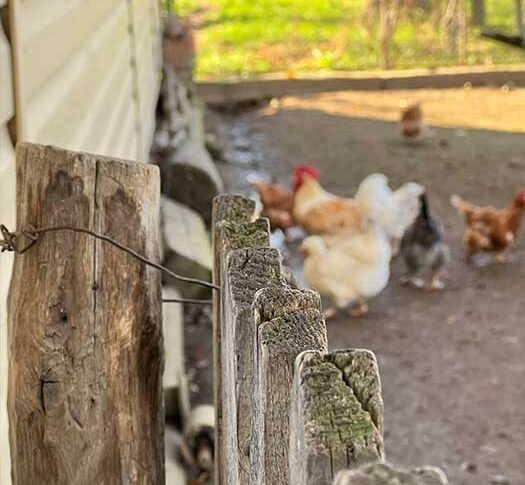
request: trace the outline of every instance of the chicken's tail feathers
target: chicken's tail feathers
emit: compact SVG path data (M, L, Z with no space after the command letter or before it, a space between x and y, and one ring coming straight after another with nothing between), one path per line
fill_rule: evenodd
M395 191L393 193L394 198L398 200L404 200L408 199L413 200L417 200L427 189L422 185L414 182L410 182L403 185Z
M248 177L247 180L250 184L253 187L258 191L260 195L265 189L268 185L264 180L254 177Z
M450 200L451 204L462 214L463 214L468 211L472 208L472 205L461 198L460 196L456 195L451 195Z
M264 183L263 179L253 174L249 174L247 177L247 180L251 185L256 186L261 185L259 184Z
M421 193L419 197L421 206L421 213L422 217L426 220L430 219L429 218L430 211L429 206L428 196L426 191L425 191Z

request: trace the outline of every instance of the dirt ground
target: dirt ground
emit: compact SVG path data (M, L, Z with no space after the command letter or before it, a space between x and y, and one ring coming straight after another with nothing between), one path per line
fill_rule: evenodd
M226 162L219 164L229 192L254 195L245 178L251 173L277 178L281 183L290 184L293 166L309 162L321 168L323 185L332 192L351 197L362 178L375 171L386 173L394 187L410 180L426 185L434 210L443 218L452 254L445 291L431 294L400 286L396 281L403 271L402 261L394 260L391 281L387 289L371 303L371 312L362 319L341 318L328 323L330 348L352 347L372 349L378 357L384 391L387 459L403 465L433 464L444 468L453 484L525 484L525 317L525 245L522 237L512 252L513 261L503 265L469 266L463 260L461 240L463 223L448 202L454 192L480 204L506 205L518 188L525 188L525 133L525 100L525 90L464 89L456 90L369 93L339 93L283 99L268 106L232 115L208 113L208 131L214 132L225 150ZM420 100L434 135L419 146L408 146L400 140L396 120L400 103ZM301 262L293 246L282 246L285 260L300 272Z

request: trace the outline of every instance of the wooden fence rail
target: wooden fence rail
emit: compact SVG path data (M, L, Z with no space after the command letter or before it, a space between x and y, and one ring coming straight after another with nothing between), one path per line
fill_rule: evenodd
M161 312L161 282L159 273L109 245L85 234L64 231L45 235L28 251L16 257L9 302L9 389L8 404L13 484L18 485L45 483L60 485L164 483L163 411L161 379L163 367ZM156 167L36 145L20 144L17 150L17 228L23 229L65 225L92 230L108 235L155 261L159 261L159 175Z
M216 455L217 459L216 482L225 485L329 485L335 482L346 485L377 485L389 483L428 485L446 484L446 479L438 469L399 470L384 464L383 423L383 405L379 373L375 356L370 351L353 349L328 353L326 329L318 294L309 290L299 290L290 286L285 279L279 252L269 247L269 230L267 220L255 219L255 203L242 197L225 195L215 198L212 224L215 257L214 282L221 286L221 294L215 297L214 334L217 424Z

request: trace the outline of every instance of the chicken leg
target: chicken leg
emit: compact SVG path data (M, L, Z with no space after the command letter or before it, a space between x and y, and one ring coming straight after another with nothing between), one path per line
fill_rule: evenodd
M509 258L508 254L502 251L502 252L497 253L495 257L496 262L500 264L506 264L504 263L508 262Z
M359 318L364 316L369 311L369 307L366 301L361 299L358 303L358 305L351 308L349 312L351 317L355 318Z
M425 286L426 291L430 291L443 290L445 287L445 283L441 280L442 272L442 271L437 270L439 271L434 272L431 277L430 279Z
M408 273L400 277L399 282L400 284L405 286L408 285L418 288L422 288L424 285L424 280L421 278L413 274Z
M336 317L338 312L338 311L337 307L333 306L325 310L323 313L325 320L330 320Z

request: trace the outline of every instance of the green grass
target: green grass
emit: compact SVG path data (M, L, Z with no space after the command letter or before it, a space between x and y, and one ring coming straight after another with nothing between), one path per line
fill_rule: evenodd
M174 0L177 12L182 15L193 15L199 29L198 40L199 51L197 77L201 79L247 76L282 71L286 72L357 70L380 70L381 62L376 21L366 14L367 0ZM398 69L457 65L457 56L449 52L436 21L431 19L427 13L414 10L399 23L394 40L393 51L394 67ZM477 29L470 29L467 64L491 64L525 62L525 52L480 37ZM487 12L493 26L507 30L513 28L513 0L487 0Z

